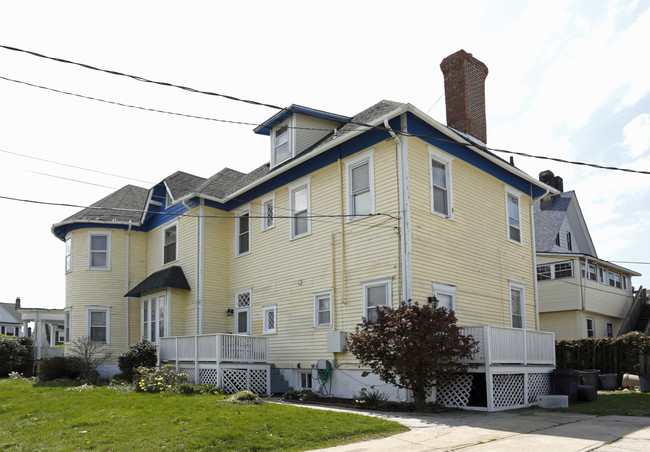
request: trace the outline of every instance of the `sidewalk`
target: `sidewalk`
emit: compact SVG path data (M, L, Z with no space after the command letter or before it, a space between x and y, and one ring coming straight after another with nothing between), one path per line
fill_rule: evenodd
M437 414L392 413L302 405L308 408L353 412L399 422L412 430L391 437L346 445L322 450L339 452L426 451L444 451L461 449L465 451L517 451L529 448L535 451L588 451L596 449L602 452L650 451L650 418L625 416L596 416L555 412L535 408L491 413L468 411L457 411Z

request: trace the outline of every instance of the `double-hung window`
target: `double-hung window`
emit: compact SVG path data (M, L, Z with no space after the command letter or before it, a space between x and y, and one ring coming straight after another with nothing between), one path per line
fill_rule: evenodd
M89 239L88 244L88 268L94 270L110 270L110 251L111 235L110 231L90 231L88 235Z
M611 323L607 323L606 326L606 333L608 338L612 338L613 336L613 324Z
M277 334L277 305L272 306L268 306L263 308L263 334Z
M251 289L242 291L236 293L235 307L235 330L236 334L251 334Z
M587 338L591 338L595 337L595 322L593 318L588 317L586 318L587 332Z
M110 307L96 307L92 306L87 308L87 336L90 343L97 344L110 344Z
M177 260L177 223L168 226L163 229L163 265Z
M71 271L72 269L72 239L71 235L68 235L65 239L65 269L66 273Z
M348 202L348 213L352 219L374 213L374 181L373 154L372 150L346 162Z
M64 343L67 343L66 344L70 342L70 329L71 313L71 309L67 307L64 311Z
M291 130L288 125L284 125L276 128L272 133L272 146L271 167L275 166L287 160L292 157L291 140Z
M363 283L364 297L364 307L366 319L370 322L375 322L377 319L377 310L383 308L392 308L391 297L391 279L381 279L379 280L368 281Z
M567 249L570 251L572 251L572 241L571 232L567 232L566 234L567 244Z
M524 286L514 283L509 283L510 294L511 314L511 327L516 328L525 328L525 297Z
M628 291L630 290L629 277L627 276L623 276L623 289Z
M572 261L566 261L568 262L563 262L551 264L542 264L537 266L537 281L565 278L573 278L573 265Z
M431 195L431 211L436 214L451 218L453 210L452 201L451 166L453 158L429 146L430 163Z
M142 337L154 343L160 343L160 338L167 336L167 304L165 294L157 294L143 299L142 304Z
M294 186L290 190L291 231L291 238L295 238L307 235L311 232L310 229L311 226L309 218L310 210L310 183L307 181Z
M455 311L455 287L446 284L434 283L433 286L434 297L438 300L438 307L445 307L449 311Z
M331 327L332 321L332 316L331 295L330 291L325 293L315 294L314 297L314 326L317 328L324 328Z
M621 275L610 271L609 274L609 285L613 287L620 288L618 289L622 288Z
M508 240L521 244L522 240L521 235L521 225L520 202L520 196L513 191L507 190L506 194L507 212Z
M267 230L273 228L275 225L275 200L274 196L263 198L262 203L262 230Z
M599 282L602 284L607 284L607 270L601 267L599 267Z
M589 264L588 269L589 269L589 273L588 277L590 280L597 281L597 277L596 266L594 265Z
M240 214L236 218L236 253L239 257L239 255L246 254L250 252L250 212L245 212Z

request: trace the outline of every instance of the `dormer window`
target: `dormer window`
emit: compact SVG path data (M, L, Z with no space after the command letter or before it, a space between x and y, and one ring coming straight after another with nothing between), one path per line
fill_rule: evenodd
M279 127L273 131L272 144L272 152L271 165L275 166L287 160L292 157L292 153L290 135L290 128L286 125Z

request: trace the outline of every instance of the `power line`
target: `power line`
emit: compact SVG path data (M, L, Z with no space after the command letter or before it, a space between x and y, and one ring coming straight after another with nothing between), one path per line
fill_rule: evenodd
M225 98L230 100L258 106L262 106L278 110L284 110L282 107L252 100L239 98L234 96L209 91L201 90L168 82L156 81L143 77L113 70L103 69L87 64L56 57L53 57L32 51L4 45L0 45L0 48L17 52L25 53L37 57L62 63L74 65L95 71L128 78L141 82L176 88L190 92Z
M19 170L36 174L59 179L80 183L88 185L96 186L110 189L115 190L118 188L109 186L91 182L60 176L55 175L22 168L13 166L7 165L0 163L0 166Z

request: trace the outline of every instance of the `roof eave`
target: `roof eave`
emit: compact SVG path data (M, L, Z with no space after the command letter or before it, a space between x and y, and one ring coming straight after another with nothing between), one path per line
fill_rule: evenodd
M605 260L588 254L580 253L554 252L540 252L536 253L538 256L553 257L566 256L564 257L573 258L578 257L585 258L600 264L605 264L610 267L616 270L630 274L630 276L642 276L642 274L630 269L626 268Z

